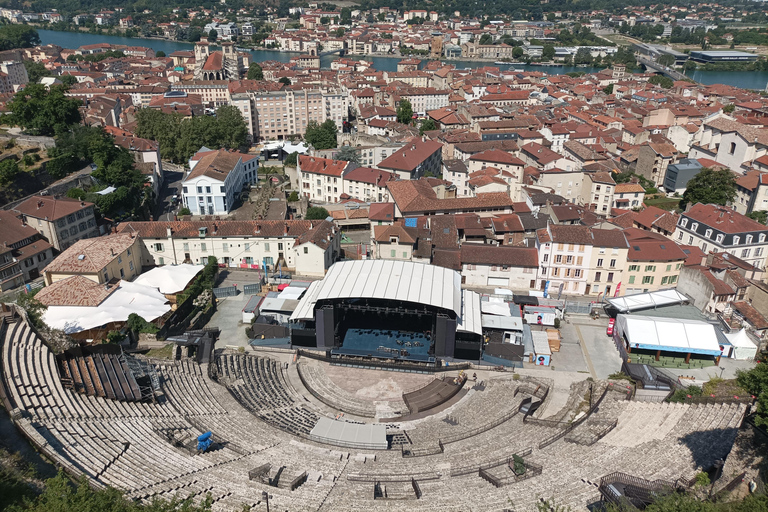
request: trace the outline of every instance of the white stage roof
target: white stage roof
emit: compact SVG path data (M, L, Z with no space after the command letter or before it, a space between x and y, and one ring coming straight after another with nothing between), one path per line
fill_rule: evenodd
M471 332L475 334L482 335L481 303L479 294L469 290L463 290L462 313L457 319L457 331L467 332Z
M521 317L502 316L483 314L482 317L482 327L484 328L502 330L519 331L523 331L523 321Z
M320 417L310 433L310 438L319 442L363 449L375 449L386 450L388 446L386 435L386 426L382 424L363 424L338 421L325 417Z
M294 322L314 319L314 309L317 301L317 297L321 287L321 281L312 281L306 293L299 302L299 304L290 317L290 321Z
M60 329L67 333L74 333L104 325L113 322L126 322L130 313L135 313L148 321L152 321L163 315L171 309L165 297L156 287L148 286L133 282L120 281L118 288L103 301L99 306L93 307L61 306L48 306L43 318L46 323L53 328Z
M184 290L189 283L204 269L204 265L200 265L181 264L179 265L165 265L154 268L138 276L133 282L135 283L153 287L159 289L160 292L167 295L177 293Z
M618 328L625 336L631 347L650 350L657 350L714 355L720 355L720 351L717 334L713 325L702 321L620 314L617 317Z
M664 290L606 299L609 304L620 312L629 312L656 307L683 303L689 301L688 297L679 292L675 289Z
M462 299L460 274L456 271L433 265L404 261L382 260L339 261L330 268L321 283L316 300L370 298L422 304L453 311L457 317L461 317L461 303Z
M298 300L303 293L307 291L307 288L301 287L289 286L282 290L279 294L277 298L281 299L292 300Z

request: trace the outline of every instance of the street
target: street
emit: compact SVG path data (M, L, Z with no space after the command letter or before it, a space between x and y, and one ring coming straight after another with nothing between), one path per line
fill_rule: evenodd
M164 181L159 196L156 200L153 216L154 220L159 221L169 221L174 220L175 214L181 206L181 183L184 176L184 166L170 163L165 161L162 163L164 172ZM178 201L174 206L173 201L174 194L178 196Z

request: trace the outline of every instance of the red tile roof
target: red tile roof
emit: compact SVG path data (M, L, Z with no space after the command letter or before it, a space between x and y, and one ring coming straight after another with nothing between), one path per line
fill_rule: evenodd
M316 157L304 155L299 155L298 160L300 170L307 173L318 174L337 177L341 177L343 175L344 171L350 163L346 161L326 159L327 158Z
M391 155L380 163L379 167L398 171L413 172L417 169L417 167L435 153L441 151L443 145L439 142L428 140L424 141L418 137L414 137L404 146L396 151Z
M52 221L65 217L68 215L93 206L93 203L80 201L75 199L65 198L61 198L55 199L49 196L33 196L15 207L15 210L27 216Z
M100 304L119 287L116 285L107 285L98 283L80 275L75 275L48 285L39 291L34 297L46 306L73 306L94 307Z
M714 228L724 233L731 234L767 230L766 226L743 215L730 208L722 206L710 204L706 205L698 203L693 206L690 210L683 215L693 220Z

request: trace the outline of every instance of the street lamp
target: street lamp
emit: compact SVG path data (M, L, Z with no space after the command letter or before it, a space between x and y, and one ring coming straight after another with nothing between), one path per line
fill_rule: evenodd
M720 367L718 368L722 371L721 372L720 378L722 379L723 374L725 370L725 368L724 367Z
M262 498L266 503L266 511L269 512L269 500L272 496L267 493L269 492L263 491L262 494Z

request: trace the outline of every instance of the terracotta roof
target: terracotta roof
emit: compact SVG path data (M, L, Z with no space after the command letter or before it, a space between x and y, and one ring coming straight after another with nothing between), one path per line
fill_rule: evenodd
M644 193L644 188L640 185L636 183L620 183L615 186L614 192L615 194L630 193Z
M379 167L386 169L391 169L401 171L414 172L420 164L421 164L436 152L441 151L442 144L438 142L429 140L425 141L417 137L413 137L407 144L379 163Z
M296 238L328 221L322 220L260 220L248 221L224 220L222 221L157 221L125 222L117 225L117 231L123 233L134 233L144 238L168 238L167 229L171 228L171 238L198 238L200 229L205 228L207 236L248 236L269 238L286 237Z
M103 268L137 242L137 238L132 233L122 233L102 237L83 239L78 241L63 252L46 267L46 272L55 273L88 274L93 274L101 272Z
M372 221L394 221L394 203L371 203L369 209L369 219Z
M637 228L628 228L623 231L627 239L629 245L629 249L627 259L630 261L653 261L658 262L677 261L681 261L685 260L687 256L677 244L660 234L647 231Z
M204 63L203 70L208 71L214 71L223 69L223 53L219 51L215 51L210 54Z
M730 208L722 206L710 204L706 205L697 203L687 212L683 215L693 220L717 229L724 233L740 233L767 230L766 226L743 215Z
M395 203L403 214L431 211L442 211L475 210L487 208L512 208L514 204L507 193L501 192L479 194L475 197L470 197L438 199L433 189L426 180L402 180L388 182L387 186Z
M462 264L476 264L500 266L534 268L538 267L538 252L536 248L531 248L504 246L495 246L483 244L475 244L465 243L461 246L460 257Z
M354 181L372 184L383 188L388 180L396 178L396 175L387 171L366 167L358 167L347 172L344 176L344 181Z
M299 155L299 166L302 172L325 175L330 176L341 177L349 164L347 161L335 160L304 155Z
M461 258L461 249L436 249L433 251L432 262L433 265L460 271L462 269Z
M731 304L734 309L739 312L740 315L744 317L746 321L756 329L761 330L768 329L768 322L763 315L759 312L749 303L742 301L738 301Z
M649 230L656 227L668 232L674 232L676 227L679 216L670 212L653 206L649 206L634 215L634 222Z
M0 210L0 244L5 244L9 246L28 238L38 238L38 231L25 223L19 218L19 214L15 212L7 210Z
M46 306L75 306L94 307L100 304L119 287L114 284L110 285L100 284L92 280L80 275L75 275L55 282L50 285L43 288L34 297Z
M509 165L513 165L522 167L526 164L521 160L506 152L496 149L491 149L472 155L469 160L475 161L497 163Z
M246 161L252 159L253 156L244 154L237 152L231 152L220 148L219 150L195 154L201 156L190 173L184 180L185 181L205 175L223 182L227 176L237 165L240 160Z
M75 199L65 198L61 198L55 199L49 196L33 196L15 207L15 210L29 217L44 219L51 221L57 220L84 209L93 206L93 203L87 202L82 202Z
M374 239L378 242L390 242L391 237L398 237L400 244L416 244L416 237L415 228L408 229L398 223L393 225L374 226Z

